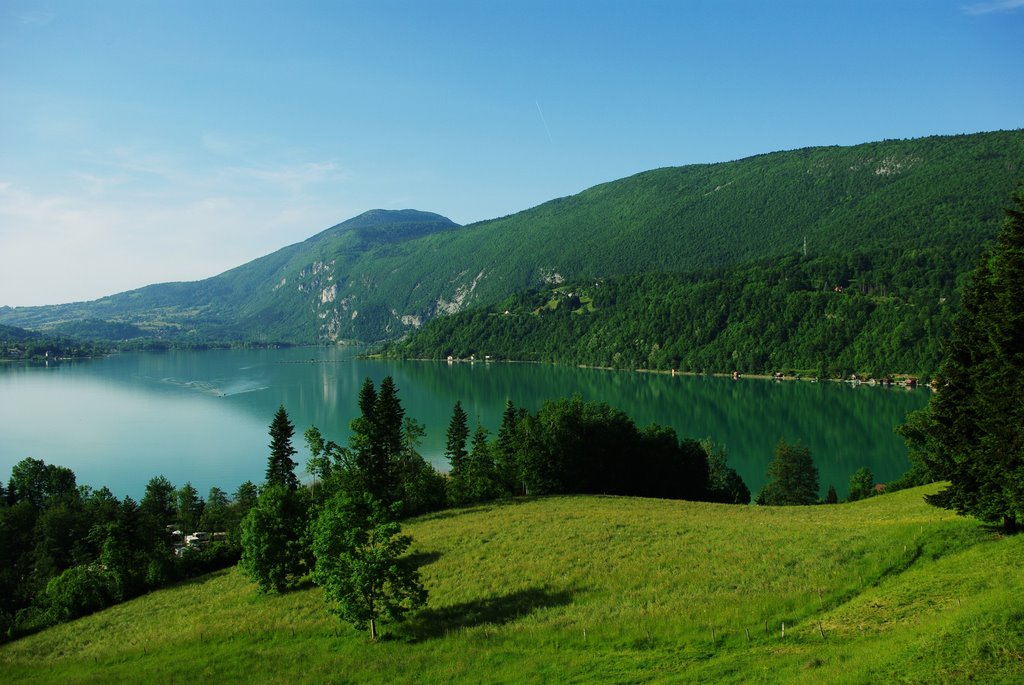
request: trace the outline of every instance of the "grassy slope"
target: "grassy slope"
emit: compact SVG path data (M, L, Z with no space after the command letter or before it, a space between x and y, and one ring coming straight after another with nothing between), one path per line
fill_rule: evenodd
M1001 538L972 522L924 505L921 488L849 505L774 509L621 498L567 497L497 505L426 517L406 527L427 562L422 571L431 596L429 609L409 625L390 627L391 638L375 645L328 614L313 586L278 597L263 597L233 569L165 590L0 648L0 669L6 682L652 682L962 682L1019 682L1024 678L1023 537Z

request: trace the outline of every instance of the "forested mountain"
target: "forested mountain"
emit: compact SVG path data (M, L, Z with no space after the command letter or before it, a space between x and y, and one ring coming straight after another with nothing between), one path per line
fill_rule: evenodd
M758 291L753 282L775 278L767 273L779 259L797 254L813 262L808 278L855 260L858 296L874 298L872 306L897 305L926 291L939 310L955 302L957 277L971 267L985 242L994 236L1010 194L1024 174L1024 130L782 151L725 163L659 169L601 185L507 217L459 227L436 214L372 211L295 245L206 281L153 286L88 303L36 308L0 309L0 322L32 328L56 328L84 319L132 324L152 334L176 337L303 342L394 339L440 315L495 305L514 294L539 288L602 281L606 286L648 290L652 301L642 312L634 306L618 308L614 327L645 325L652 306L677 323L697 315L678 298L680 283L695 279L744 285L754 307L777 307L771 289ZM758 365L770 365L749 341L730 350ZM843 283L823 274L806 292L823 293ZM931 335L942 324L929 313L917 334ZM643 347L666 344L653 335L638 335ZM627 352L631 363L651 356L638 350ZM668 364L689 354L682 350L657 363ZM692 366L719 365L719 361L693 358ZM693 307L707 305L707 295L696 294ZM675 273L630 281L618 277ZM607 357L604 351L586 357L594 363ZM722 293L723 302L732 306L732 291ZM749 325L747 335L759 334L761 326ZM889 326L888 313L877 325Z
M55 331L83 338L117 340L147 336L189 341L229 340L234 341L311 342L342 338L377 339L389 333L387 309L359 268L423 236L459 227L441 215L411 210L392 211L374 210L343 222L312 237L214 277L200 281L157 284L88 302L42 307L0 308L0 321L34 329ZM136 332L110 329L113 322L137 326ZM361 293L358 299L349 294L349 290Z
M792 254L706 271L668 274L654 273L572 283L521 292L495 305L435 319L418 332L385 348L386 355L398 357L504 359L697 372L791 373L847 377L853 373L876 377L899 374L931 376L941 357L940 345L956 307L956 273L938 246L910 256L889 252L814 257Z

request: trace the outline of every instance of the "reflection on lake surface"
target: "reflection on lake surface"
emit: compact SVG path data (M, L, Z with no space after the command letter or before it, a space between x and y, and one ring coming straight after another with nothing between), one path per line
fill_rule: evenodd
M851 474L865 465L884 483L907 469L906 448L893 430L909 411L924 406L929 392L833 383L781 382L651 374L530 364L425 362L355 359L355 350L342 348L295 348L291 349L119 354L105 359L52 365L0 365L0 476L6 480L14 463L27 456L73 468L80 484L107 485L117 495L140 498L147 480L164 473L177 486L190 479L203 496L212 484L231 492L244 480L262 481L266 465L269 425L278 406L284 404L295 426L300 474L307 455L301 433L314 424L329 438L342 443L348 439L348 422L358 413L356 393L367 376L377 383L389 374L394 377L407 415L427 426L421 452L438 467L447 468L443 455L444 436L454 402L459 399L471 419L496 432L506 400L535 411L545 399L578 394L586 400L603 401L626 412L641 426L654 422L674 427L681 437L708 438L726 445L730 460L755 494L764 483L764 474L778 438L809 445L819 469L822 492L832 483L843 497Z

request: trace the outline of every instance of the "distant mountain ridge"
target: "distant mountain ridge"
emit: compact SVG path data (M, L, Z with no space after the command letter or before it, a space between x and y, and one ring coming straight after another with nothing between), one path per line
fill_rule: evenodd
M119 321L136 323L150 335L173 339L311 342L336 339L339 328L336 301L339 284L347 280L347 269L367 254L434 233L455 229L460 225L438 214L413 210L371 210L323 231L307 239L213 277L201 281L161 283L83 303L21 308L0 308L0 320L39 330L61 330L73 328L80 337L106 337L103 330L95 326L93 331L81 324L93 321Z
M998 228L1007 198L1024 175L1024 130L998 132L885 141L847 147L820 147L765 154L730 162L658 169L608 183L508 216L461 227L440 215L412 210L367 212L298 243L204 281L155 285L90 302L46 307L0 308L0 322L32 329L58 331L73 322L91 320L129 324L162 338L297 342L394 339L436 317L499 302L515 292L585 279L724 268L805 250L810 254L897 253L908 255L941 247L956 274L965 271Z

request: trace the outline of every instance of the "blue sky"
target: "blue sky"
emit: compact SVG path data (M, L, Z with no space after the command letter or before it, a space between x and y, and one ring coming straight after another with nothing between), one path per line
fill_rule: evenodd
M1024 0L750 1L420 2L44 1L4 0L0 16L0 305L52 304L93 298L161 281L202 279L292 243L371 208L414 208L437 212L463 223L501 216L614 179L656 167L722 161L783 149L1024 127Z

